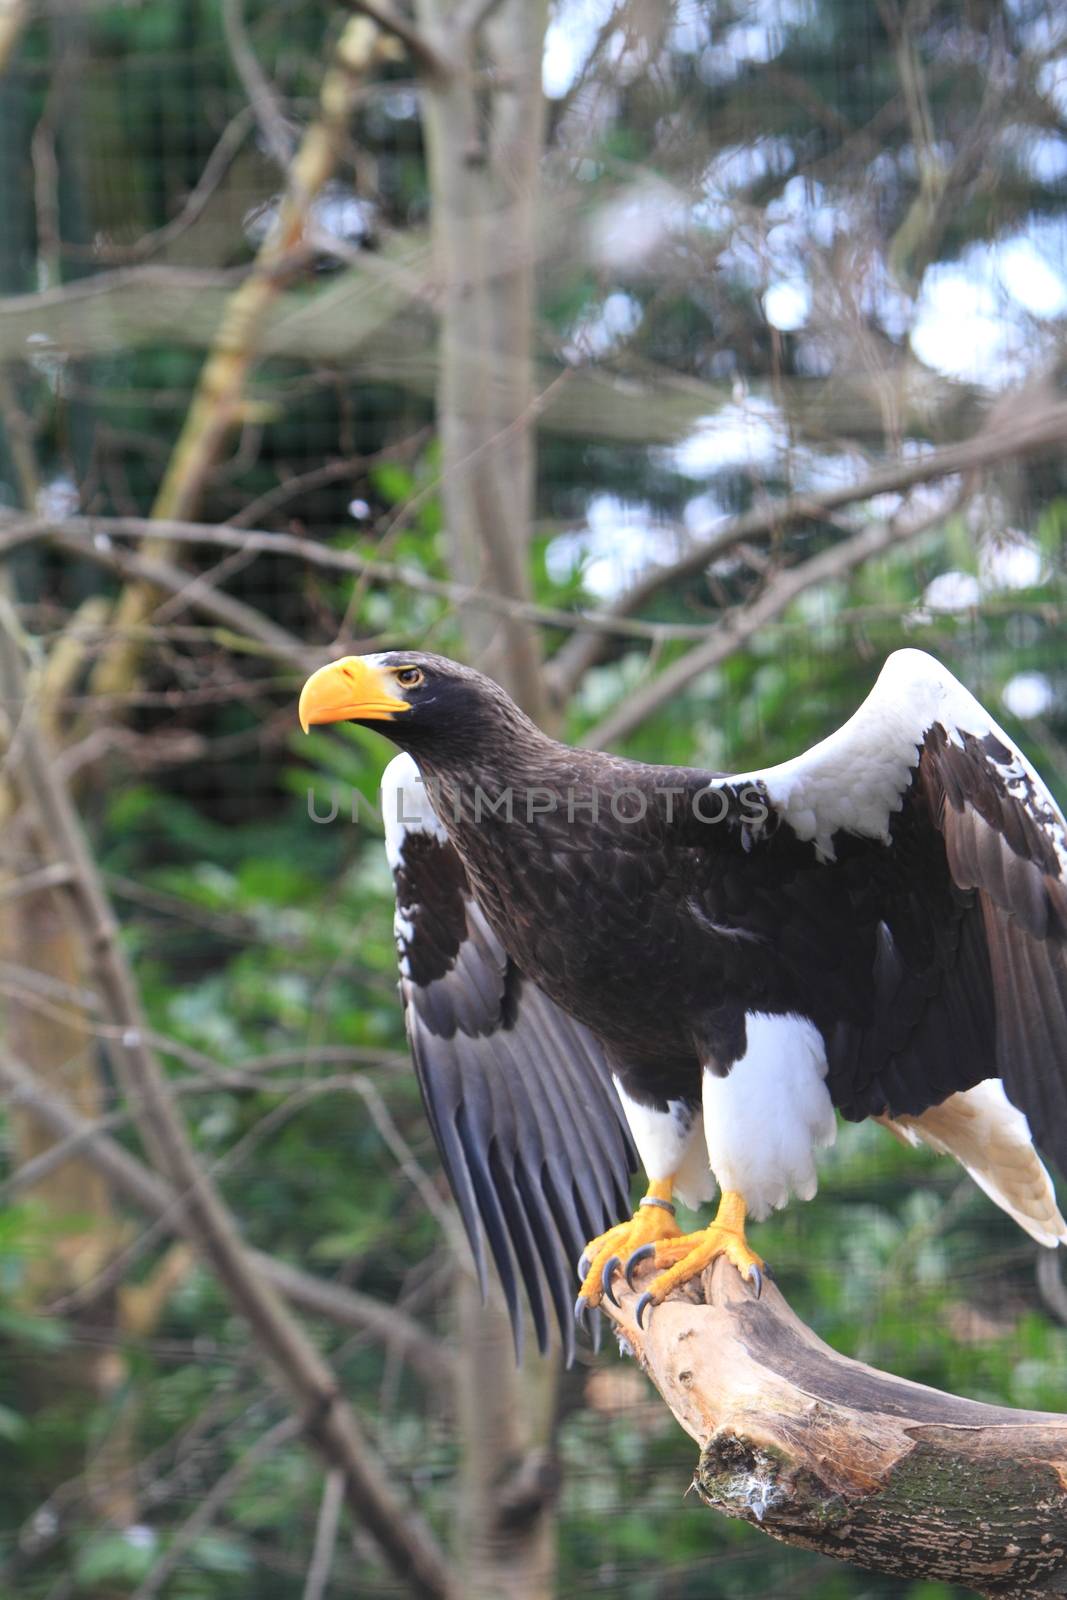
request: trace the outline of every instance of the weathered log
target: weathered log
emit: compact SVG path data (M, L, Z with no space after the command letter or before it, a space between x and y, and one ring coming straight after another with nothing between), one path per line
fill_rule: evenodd
M759 1301L731 1265L719 1260L704 1276L705 1303L696 1303L692 1289L674 1294L638 1329L634 1317L638 1293L648 1282L638 1275L636 1294L617 1276L618 1310L607 1305L623 1344L653 1381L677 1420L701 1448L692 1485L708 1507L755 1524L773 1538L905 1579L922 1578L961 1585L985 1597L1067 1596L1067 1417L984 1405L887 1374L836 1353L799 1320L773 1283L766 1283Z

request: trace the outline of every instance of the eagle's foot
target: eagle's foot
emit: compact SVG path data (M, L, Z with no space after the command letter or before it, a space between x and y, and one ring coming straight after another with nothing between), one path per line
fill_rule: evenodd
M578 1266L582 1287L575 1305L575 1316L583 1326L588 1312L597 1307L605 1296L614 1304L618 1304L612 1288L613 1275L638 1251L676 1242L681 1231L675 1219L673 1205L670 1200L671 1183L653 1181L648 1193L629 1220L613 1227L587 1245Z
M626 1262L625 1276L632 1289L634 1269L643 1261L651 1260L660 1271L639 1299L635 1311L637 1323L641 1328L647 1309L661 1303L676 1288L700 1274L720 1256L725 1256L753 1287L757 1299L760 1295L764 1275L768 1270L762 1259L748 1246L744 1231L746 1210L743 1198L735 1192L724 1190L716 1218L707 1228L696 1233L667 1238L637 1250Z

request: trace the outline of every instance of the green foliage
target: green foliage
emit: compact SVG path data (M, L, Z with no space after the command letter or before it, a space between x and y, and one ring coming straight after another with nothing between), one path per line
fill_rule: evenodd
M914 453L976 429L986 395L921 366L906 331L923 262L907 228L931 154L957 179L928 248L937 266L1040 218L1064 221L1063 185L1034 167L1034 140L1061 141L1062 115L1036 96L1042 5L910 6L937 149L920 153L880 9L837 0L678 9L652 53L614 45L580 160L566 144L570 107L555 106L540 279L538 360L567 386L598 369L604 408L637 385L649 415L682 399L709 423L732 408L736 434L776 411L789 446L764 458L726 449L699 467L589 413L539 432L536 526L529 556L533 597L554 609L598 608L632 567L787 488L864 470L889 442ZM100 763L83 805L191 1134L253 1245L420 1316L430 1336L454 1348L438 1227L391 1148L378 1106L439 1191L440 1175L410 1069L395 990L391 889L373 809L390 746L364 729L296 732L296 681L249 644L238 653L176 603L148 654L122 743ZM88 1223L21 1203L0 1208L0 1597L115 1596L133 1592L215 1485L279 1419L274 1383L206 1268L185 1275L151 1335L121 1341L122 1383L90 1393L72 1377L115 1327L111 1303L47 1317L32 1308L33 1269ZM804 594L746 647L681 690L624 743L641 759L742 769L788 757L844 720L894 647L920 642L972 684L1067 796L1067 675L1062 646L1067 487L1063 461L1020 461L987 485L977 513L948 515L921 540ZM797 1311L838 1349L923 1382L1005 1405L1064 1408L1067 1334L1038 1298L1031 1243L954 1169L866 1127L843 1127L815 1204L778 1214L755 1235ZM177 218L243 98L225 43L221 0L171 6L115 2L30 27L21 60L0 79L0 295L41 287L38 193L56 125L65 281L121 263L124 246ZM204 500L207 521L257 507L254 521L443 580L451 576L430 402L432 322L420 307L375 334L398 353L385 377L356 356L264 359L252 375L254 410ZM607 1354L564 1379L559 1594L646 1600L948 1600L939 1584L896 1585L782 1548L686 1498L694 1451L633 1367ZM203 337L179 326L154 345L125 337L120 305L110 348L74 359L42 347L9 371L48 485L72 478L85 511L141 514L150 506L201 366ZM188 1541L163 1600L298 1600L323 1492L318 1464L292 1439L239 1479L211 1528ZM214 568L211 580L310 643L372 648L411 642L463 656L468 641L445 599L273 557ZM374 1340L321 1323L312 1324L375 1447L445 1541L455 1534L458 1450L446 1402ZM381 271L394 238L426 230L428 179L410 63L398 58L362 98L351 136L358 179L339 198L374 199L365 253ZM205 214L152 258L156 267L243 269L282 180L252 132L228 164ZM240 9L257 58L296 124L308 117L337 15L293 0L248 0ZM762 592L764 545L662 589L641 611L649 622L710 625ZM618 638L566 708L564 734L578 740L693 641L648 646ZM772 265L794 240L797 181L830 233L800 252L826 297L820 318L794 332L771 330L763 306ZM27 549L14 568L30 631L48 636L82 600L116 586L89 563ZM607 208L632 198L625 245L656 204L708 203L645 254L588 249ZM94 1472L127 1429L138 1522L124 1533L110 1527ZM1031 538L1043 561L1027 587L986 581L987 533L1010 525ZM344 1533L329 1593L386 1596L397 1588L365 1544L350 1550ZM1007 63L1026 88L971 181L972 134ZM840 522L814 515L775 533L769 553L795 565L841 539ZM616 295L632 307L633 332L589 356L561 356ZM124 1212L128 1286L149 1284L165 1245ZM1038 674L1050 691L1043 713L1017 721L1001 697L1019 673ZM982 582L979 605L938 610L929 585L951 571ZM589 507L598 496L633 514L649 533L631 538L621 517L598 545ZM290 292L302 315L340 271L327 255ZM763 151L720 207L708 174ZM0 505L19 500L11 436L0 436ZM207 570L220 552L192 549L189 564ZM544 630L550 656L566 632Z

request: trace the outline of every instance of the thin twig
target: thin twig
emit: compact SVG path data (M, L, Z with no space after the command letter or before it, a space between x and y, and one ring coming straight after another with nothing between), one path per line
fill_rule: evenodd
M312 1556L303 1593L303 1600L324 1600L333 1563L344 1495L344 1479L340 1471L334 1470L325 1476Z
M204 1533L244 1479L281 1446L295 1438L300 1433L300 1419L295 1417L286 1417L274 1425L244 1450L197 1504L190 1516L175 1530L164 1553L132 1595L131 1600L152 1600L177 1568L191 1545Z
M1017 424L981 431L967 440L922 454L886 462L858 481L815 493L795 493L769 500L723 522L705 538L698 538L675 563L650 569L610 605L605 615L617 621L640 610L665 589L699 575L709 564L744 541L774 535L799 522L821 520L830 513L890 493L895 493L956 475L966 475L1031 452L1058 448L1067 436L1067 404L1054 404ZM604 638L575 638L562 648L549 667L554 690L565 700L588 669L603 657Z
M293 138L279 106L275 92L258 61L247 35L243 15L242 0L223 0L222 9L223 26L233 65L247 96L261 134L268 150L283 171L287 172L293 151Z
M124 1197L157 1221L165 1232L188 1235L180 1196L111 1136L101 1122L83 1117L64 1099L48 1089L25 1064L0 1051L0 1085L12 1103L33 1115L55 1138L72 1143ZM448 1381L450 1365L447 1355L414 1320L368 1296L314 1275L262 1252L252 1252L263 1274L300 1310L361 1334L369 1333L400 1350L413 1367L438 1386Z
M66 549L113 569L150 573L160 588L186 589L189 604L237 628L241 623L247 636L267 644L275 627L249 608L252 617L238 615L238 603L206 586L192 587L189 573L134 553L111 541L157 533L170 544L199 544L290 557L324 569L353 573L381 583L392 583L455 605L480 605L492 613L529 620L542 626L657 643L704 638L708 624L658 624L608 612L570 611L515 599L485 588L434 578L414 567L377 560L293 534L220 525L126 517L70 517L61 522L39 519L18 521L0 516L0 556L37 539L47 538ZM296 652L305 667L318 652L297 645ZM271 652L292 660L294 639L289 635L284 649Z
M914 523L903 525L891 520L871 527L779 574L751 605L728 612L702 643L674 662L659 675L627 696L626 702L587 732L582 743L602 749L629 735L692 680L730 657L771 620L785 610L799 594L818 584L841 578L877 555L912 542L945 520L955 506L943 506Z

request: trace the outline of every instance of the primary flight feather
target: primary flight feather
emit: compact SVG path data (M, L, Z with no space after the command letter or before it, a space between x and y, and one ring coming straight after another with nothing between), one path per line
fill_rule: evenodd
M448 659L416 651L346 658L316 671L300 695L301 725L349 720L377 728L402 749L382 778L386 844L397 888L396 932L407 1027L428 1117L484 1282L486 1238L519 1336L521 1278L543 1348L551 1303L571 1352L571 1265L581 1251L580 1316L611 1294L614 1274L649 1259L656 1268L637 1315L724 1253L759 1289L761 1261L745 1240L744 1221L816 1191L816 1152L835 1138L835 1106L849 1119L877 1118L901 1138L957 1157L991 1198L1044 1246L1067 1240L1051 1182L1033 1142L1067 1172L1067 829L1043 781L974 697L932 656L909 649L891 655L868 699L842 728L795 760L740 776L648 765L563 745L545 736L491 679ZM685 1236L674 1219L674 1196L699 1205L719 1187L716 1221ZM649 1191L626 1221L634 1145Z

